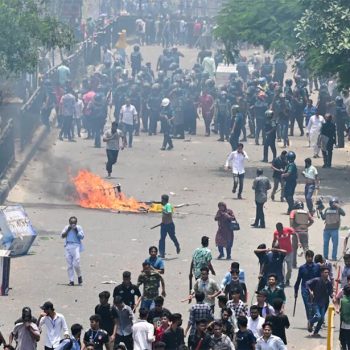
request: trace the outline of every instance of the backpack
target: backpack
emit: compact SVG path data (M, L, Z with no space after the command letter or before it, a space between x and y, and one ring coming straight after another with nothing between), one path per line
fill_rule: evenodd
M69 341L70 339L70 342L66 344L62 347L61 346L60 350L71 350L73 346L73 341L70 337ZM60 339L60 344L64 341L67 339L62 339L61 341Z

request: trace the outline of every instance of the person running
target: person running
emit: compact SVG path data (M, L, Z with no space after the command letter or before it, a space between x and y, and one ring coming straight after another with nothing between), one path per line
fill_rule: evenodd
M159 256L164 259L165 257L165 240L168 233L171 240L172 240L174 244L176 249L176 253L179 254L181 250L179 243L176 237L175 226L173 219L173 206L169 202L169 196L165 194L161 195L162 213L162 221L160 230L159 251Z
M112 122L111 129L112 130L108 130L104 133L103 140L106 144L106 153L107 157L106 168L108 178L112 177L111 176L112 170L113 165L117 162L119 151L124 149L127 144L126 139L122 131L118 129L118 125L116 122Z
M244 181L245 171L244 166L245 160L249 160L247 153L243 149L244 145L239 142L237 150L230 153L226 160L225 167L226 170L230 168L232 169L233 179L233 186L232 193L236 193L237 188L239 182L238 195L238 199L242 199L242 194Z
M327 310L329 303L329 298L333 298L333 287L331 282L329 279L329 270L327 267L323 267L320 269L321 275L320 277L316 277L306 282L306 288L308 289L312 302L312 309L314 314L310 319L308 323L308 330L311 334L313 331L313 336L319 336L319 332L324 321L325 314ZM315 328L313 327L316 322Z

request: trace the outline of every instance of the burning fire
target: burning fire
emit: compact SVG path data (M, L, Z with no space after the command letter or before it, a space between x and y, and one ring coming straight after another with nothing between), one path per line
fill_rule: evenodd
M79 205L85 208L110 209L113 210L131 212L144 212L153 211L151 207L144 203L138 201L132 197L128 198L120 191L120 185L115 185L86 170L80 170L76 177L72 178L78 195Z

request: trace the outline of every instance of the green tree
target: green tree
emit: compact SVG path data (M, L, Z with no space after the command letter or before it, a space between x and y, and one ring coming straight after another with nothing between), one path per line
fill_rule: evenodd
M247 42L254 45L262 45L265 50L272 50L282 53L290 53L294 51L296 43L296 39L294 31L295 25L298 20L301 16L303 8L298 0L253 0L249 1L239 0L230 0L220 12L217 18L217 26L214 35L223 42L227 51L230 51L236 48L239 42Z
M304 54L308 68L320 76L331 75L337 75L340 87L346 88L350 87L350 9L348 0L301 0L306 9L297 24L295 31L299 50L299 54Z
M44 47L50 49L56 47L70 49L75 42L73 34L67 26L61 23L55 18L43 13L39 3L34 0L0 0L0 75L4 76L8 76L22 72L33 72L36 68L39 56L39 48Z

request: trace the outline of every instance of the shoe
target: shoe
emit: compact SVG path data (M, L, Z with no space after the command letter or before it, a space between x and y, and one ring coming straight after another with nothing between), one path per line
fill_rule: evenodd
M107 178L111 178L111 173L108 173Z
M59 140L63 141L63 138L61 137L59 137Z
M257 228L260 226L258 225L254 223L254 224L249 225L253 228Z
M259 225L258 228L266 229L264 228L266 228L265 225Z
M271 195L271 200L274 201L275 200L275 196L273 195Z
M74 281L70 281L68 285L70 286L74 286Z
M165 147L161 147L160 151L161 149L163 152L166 148Z
M225 256L220 254L217 258L219 260L223 258Z
M290 282L288 279L285 284L285 287L290 287Z
M232 193L236 193L236 189L235 187L232 189Z
M242 197L240 193L237 198L238 199L242 199Z
M255 145L260 145L259 142L258 143L256 140Z
M312 324L308 321L307 325L307 329L309 333L312 333L313 329L313 328Z
M314 332L312 335L312 337L319 338L322 336L317 332Z
M181 251L181 248L179 247L177 249L176 247L176 252L178 255Z
M220 138L218 139L217 140L217 141L222 142L226 141L223 139L225 138Z
M173 149L175 147L171 146L170 148L170 146L166 149L169 151Z
M227 255L226 260L232 260L232 259L229 255L228 257Z
M327 168L327 165L324 164L322 167L323 168Z
M247 140L247 138L243 138L239 141L242 142L246 142Z
M284 198L280 198L280 201L283 202L284 202Z
M78 281L79 285L82 285L83 281L82 276L80 276L79 278L78 276Z
M165 257L165 255L160 255L162 254L158 255L158 257L164 259Z
M268 160L267 159L263 159L262 162L267 163L268 163Z

